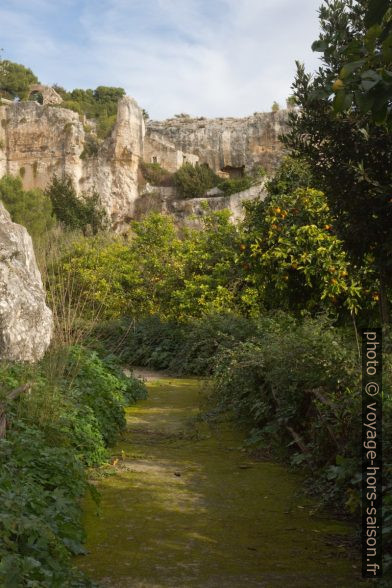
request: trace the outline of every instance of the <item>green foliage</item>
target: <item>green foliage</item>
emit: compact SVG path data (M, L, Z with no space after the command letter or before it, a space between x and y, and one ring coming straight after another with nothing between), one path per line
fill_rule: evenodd
M161 167L160 163L152 163L140 162L140 168L141 172L145 180L155 186L173 186L173 174L169 172L165 169Z
M254 329L253 321L239 316L224 314L214 314L180 324L174 320L163 321L157 316L148 317L133 324L126 321L110 323L103 329L98 329L96 335L103 340L105 345L114 350L124 362L148 367L160 370L167 370L171 373L178 375L198 375L203 376L210 375L213 371L216 357L222 349L227 349L251 336Z
M67 93L62 87L59 92L63 100L61 107L68 108L80 114L84 114L89 119L94 119L97 123L97 134L99 138L104 139L109 135L116 121L118 101L126 94L123 88L100 86L94 90L90 89L84 90L79 88Z
M358 270L350 265L341 240L336 236L334 228L335 220L331 214L326 200L322 192L308 188L296 190L290 194L280 194L272 195L265 201L248 207L247 227L249 232L248 243L252 273L257 276L256 281L264 291L264 296L269 307L272 303L275 308L282 304L292 310L301 310L305 308L313 312L332 305L345 306L352 312L358 312L364 293Z
M207 191L219 184L220 178L205 164L192 166L194 165L185 162L181 167L173 176L174 183L183 198L196 198L204 196Z
M97 155L99 150L99 143L96 137L90 133L86 133L84 148L81 154L80 153L80 158L83 160L90 158L88 157L93 157Z
M236 178L221 180L218 187L227 195L234 194L242 191L247 190L253 186L255 182L254 178L249 176L245 176L241 178Z
M304 161L294 158L290 156L286 156L280 164L273 177L267 182L267 190L270 195L274 195L287 194L291 193L298 188L313 188L317 187L315 178L313 177L308 164Z
M64 257L59 269L60 274L72 273L77 291L84 297L86 312L93 311L97 304L101 305L106 318L114 318L126 315L137 318L157 314L166 319L173 318L183 321L206 314L226 312L237 309L247 313L258 312L257 294L252 288L252 284L239 262L241 237L241 230L230 222L227 210L208 214L204 220L204 230L186 231L181 240L170 217L152 213L142 221L132 223L133 239L129 242L120 237L108 242L99 238L80 240Z
M388 0L372 0L363 4L362 10L357 6L349 5L346 20L347 24L354 22L356 27L351 32L351 38L347 44L338 47L341 66L338 79L332 71L325 79L325 85L334 92L333 106L336 112L342 112L349 109L353 106L365 115L370 112L373 120L376 124L391 123L392 79L392 9ZM322 52L327 62L333 48L329 36L321 35L319 40L313 44L313 50ZM320 15L323 20L328 21L330 16L328 7L324 6ZM337 33L343 37L343 27ZM362 16L361 20L357 17Z
M28 97L28 91L31 84L38 83L38 79L32 71L24 66L7 60L0 60L0 96L11 100L15 97L19 97L20 99L24 99Z
M116 439L125 426L124 406L136 400L135 395L140 391L134 389L125 376L121 376L119 371L112 373L107 364L102 361L95 352L88 351L80 347L75 347L71 351L67 368L69 376L72 380L70 394L79 408L90 407L98 425L99 430L106 445L112 444Z
M71 555L84 553L80 501L88 487L84 467L101 465L107 459L106 444L114 441L124 426L124 406L146 394L141 382L124 377L112 357L103 361L93 352L77 347L60 351L66 358L66 369L62 378L53 383L49 357L37 366L0 364L0 379L3 393L16 387L27 380L33 383L31 394L11 403L7 409L8 430L6 438L0 441L0 584L5 587L22 586L36 586L51 588L55 586L93 586L90 582L72 567Z
M277 112L280 110L280 106L279 105L275 100L272 105L271 110L273 112Z
M95 192L89 195L84 193L78 198L71 179L68 175L61 179L54 176L51 183L45 193L50 200L57 219L67 228L73 230L81 229L84 233L90 229L95 234L106 227L107 221L107 215L100 203L99 195Z
M173 182L182 197L187 198L196 198L205 196L206 192L212 188L217 187L227 195L237 193L248 189L255 184L257 177L245 176L240 178L222 179L211 170L207 164L193 165L189 163L185 163L173 176Z
M45 234L49 230L54 226L54 221L51 202L47 194L38 189L28 190L23 190L21 177L3 176L0 180L0 199L11 215L13 221L26 227L36 244Z
M374 103L374 113L354 106L346 110L352 104L353 93L345 94L342 87L331 87L343 69L348 78L346 50L361 49L366 31L365 17L369 2L343 2L337 1L324 3L320 11L321 39L312 47L323 53L322 65L314 77L306 74L303 65L297 63L297 75L293 86L295 98L300 109L289 114L289 131L282 140L297 155L307 161L318 185L325 194L332 212L336 219L336 231L344 242L346 251L360 263L367 256L373 256L372 264L380 283L380 304L381 318L384 323L389 322L388 299L388 290L392 285L392 253L391 233L392 211L391 202L392 136L387 126L377 125L374 119L380 108L385 113L384 99ZM364 97L372 91L365 74L358 93ZM331 98L335 88L336 93L335 110ZM336 100L342 100L344 108L337 107Z

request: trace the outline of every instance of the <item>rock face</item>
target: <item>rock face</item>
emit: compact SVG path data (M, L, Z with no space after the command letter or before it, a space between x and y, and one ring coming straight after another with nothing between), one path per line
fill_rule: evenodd
M43 105L30 101L0 105L0 177L6 174L18 175L22 178L25 189L36 187L45 188L55 174L60 177L66 174L70 176L78 193L96 191L111 220L112 228L122 230L144 205L137 202L143 189L138 165L142 159L150 163L157 162L173 173L186 161L193 165L205 163L223 177L239 177L262 166L269 174L275 169L283 155L283 147L278 138L286 129L287 112L261 113L246 118L196 119L185 117L158 122L150 121L146 130L142 111L133 98L125 97L119 100L117 122L110 135L104 140L98 139L93 123L73 111L56 106ZM189 208L189 202L182 205Z
M66 173L71 177L78 193L94 190L98 193L115 227L133 214L134 202L138 196L138 166L143 153L144 121L142 112L133 98L125 97L119 102L117 122L110 136L100 143L78 114L68 109L40 105L30 101L0 106L0 177L6 174L21 175L25 189L36 187L45 188L54 175L61 176Z
M258 113L247 118L193 119L187 117L171 119L159 122L152 121L148 122L145 144L145 161L152 162L154 157L164 168L170 161L169 153L182 153L185 161L188 153L197 156L199 162L208 164L215 172L226 174L232 177L240 176L244 171L249 172L258 166L262 166L268 173L273 172L283 155L283 146L279 139L279 135L285 133L287 122L287 111L279 111L274 113ZM169 171L174 171L168 166Z
M231 214L231 220L235 222L242 220L244 217L244 212L243 203L257 199L263 200L267 195L264 182L246 190L232 195L213 195L199 198L185 199L181 199L174 188L166 187L155 187L149 186L146 192L137 200L135 210L135 217L139 220L143 218L147 213L152 211L172 215L176 223L181 226L186 226L195 228L200 227L202 218L208 210L213 211L228 209Z
M43 105L54 105L59 104L63 101L61 97L52 87L39 84L34 84L30 86L29 92L30 90L30 95L35 94L41 94L42 100Z
M12 222L9 214L0 202L0 359L15 361L35 361L41 358L49 345L52 333L52 314L45 302L45 295L40 274L36 262L31 239L25 228Z

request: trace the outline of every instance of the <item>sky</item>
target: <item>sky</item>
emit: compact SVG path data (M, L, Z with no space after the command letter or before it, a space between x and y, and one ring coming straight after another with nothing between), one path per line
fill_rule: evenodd
M311 52L311 44L318 36L318 8L323 0L0 0L0 46L3 50L2 57L29 66L44 84L57 83L68 90L76 88L94 88L100 85L123 87L153 119L164 119L179 113L187 113L193 116L246 116L256 112L269 111L274 100L284 106L295 72L295 59L304 62L310 72L317 68L318 55Z

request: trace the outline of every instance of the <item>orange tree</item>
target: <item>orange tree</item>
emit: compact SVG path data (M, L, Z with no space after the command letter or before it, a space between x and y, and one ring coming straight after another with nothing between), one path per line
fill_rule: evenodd
M293 86L293 93L298 107L289 114L288 131L282 141L293 154L305 160L323 192L336 219L335 228L351 258L358 263L371 263L376 273L380 295L380 318L385 325L390 321L389 300L392 287L392 132L387 122L390 117L390 50L389 46L391 30L390 13L386 11L390 3L382 0L325 0L320 9L320 37L313 45L313 49L321 53L320 69L312 75L306 73L303 65L298 64L297 73Z
M288 194L272 194L264 201L248 206L245 224L247 235L244 254L248 260L250 272L258 289L262 291L262 297L267 308L281 307L294 311L307 310L311 312L332 309L341 311L345 309L355 314L361 306L366 289L365 284L371 273L368 263L360 267L351 265L341 240L335 233L334 219L323 192L309 188L300 188ZM372 305L378 298L378 292L373 292Z

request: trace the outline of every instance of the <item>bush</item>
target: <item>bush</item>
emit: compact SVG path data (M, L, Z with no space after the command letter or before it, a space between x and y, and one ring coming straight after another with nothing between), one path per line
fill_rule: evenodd
M99 150L99 143L97 139L94 135L87 133L86 132L84 147L82 152L79 157L83 160L93 157L97 155Z
M289 194L300 188L313 188L317 187L317 183L311 172L308 164L303 160L294 158L290 156L286 156L282 161L271 180L267 184L267 190L270 195L276 195Z
M105 228L108 221L107 214L100 203L100 199L97 193L77 195L70 176L66 176L61 179L54 176L50 185L47 189L45 193L50 200L57 219L68 229L75 230L79 229L85 232L89 229L95 234L100 230Z
M186 163L173 175L174 183L183 198L196 198L204 196L207 191L219 184L220 178L205 164L193 166L191 163Z
M97 134L100 139L105 139L110 133L113 128L117 118L117 111L118 101L126 94L123 88L100 86L94 90L90 89L75 89L70 92L66 92L63 88L59 88L63 101L60 106L64 108L68 108L97 122Z
M173 178L173 174L169 172L165 169L161 167L160 163L152 163L140 162L140 169L145 180L155 186L172 186L174 181Z
M2 96L8 99L12 99L18 97L21 99L27 98L30 85L38 83L38 79L32 71L24 66L7 60L0 60L0 92Z
M113 358L99 359L96 353L79 347L60 350L65 360L65 370L62 376L53 374L50 356L35 366L0 363L0 377L3 393L27 381L33 382L31 393L7 406L7 437L0 440L0 584L5 587L24 586L50 588L57 586L92 587L91 582L72 567L72 555L84 553L80 502L88 487L84 468L100 465L107 459L106 445L115 441L124 426L124 406L145 395L145 388L141 383L122 374ZM98 497L92 486L93 497Z
M178 375L196 375L205 376L210 375L213 371L216 358L220 351L231 347L251 336L254 328L254 323L248 319L233 315L221 315L217 314L190 321L184 324L179 324L173 320L163 321L157 316L148 317L134 324L127 323L124 319L121 323L110 323L104 328L99 328L95 331L95 335L117 354L124 363L143 366L161 370L167 370L171 373Z
M47 194L38 189L28 190L23 190L21 177L5 176L0 179L0 199L10 214L13 221L25 226L35 243L41 240L45 233L53 227L55 223L51 201Z
M244 176L243 178L238 178L228 179L224 180L219 183L219 188L227 195L235 194L242 191L247 190L252 187L255 183L255 181L252 177L248 176Z

